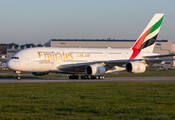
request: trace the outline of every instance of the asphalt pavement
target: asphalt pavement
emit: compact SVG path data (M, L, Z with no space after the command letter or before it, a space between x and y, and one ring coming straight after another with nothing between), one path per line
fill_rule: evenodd
M0 78L0 83L52 83L69 82L175 82L175 77L105 77L105 79L104 80L88 79L73 79L63 78L59 77L61 78L21 78L21 80L18 80L14 78Z

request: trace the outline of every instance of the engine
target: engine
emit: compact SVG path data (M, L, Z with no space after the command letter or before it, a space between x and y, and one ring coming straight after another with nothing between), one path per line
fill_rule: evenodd
M32 72L33 75L37 76L41 76L49 74L49 72Z
M86 74L89 76L97 76L104 75L106 71L106 68L104 66L98 65L90 65L86 67L85 70Z
M126 64L126 71L130 73L141 73L145 72L146 68L146 67L143 63L137 62L130 62Z

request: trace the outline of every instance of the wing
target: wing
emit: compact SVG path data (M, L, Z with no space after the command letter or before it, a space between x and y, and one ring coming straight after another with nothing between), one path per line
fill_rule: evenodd
M159 58L157 59L139 59L125 60L116 60L106 61L105 64L107 66L111 66L111 67L115 66L124 67L126 63L131 62L138 61L143 62L149 65L152 65L156 63L160 63L164 61L171 61L175 60L175 58Z
M149 65L152 65L156 63L160 63L164 61L171 61L175 60L175 58L163 58L166 57L171 57L175 56L175 54L163 54L165 55L160 55L146 56L141 56L144 58L148 58L144 61Z
M81 63L69 64L65 64L57 66L57 70L58 69L67 73L83 73L81 74L85 73L85 70L86 66L96 64L102 65L106 67L107 69L108 70L115 66L124 67L125 67L126 63L131 62L137 61L144 62L149 65L152 65L156 63L161 63L163 61L170 61L175 60L175 58L159 58L155 59L134 59L128 60L130 59L122 60L117 60L101 61L91 62Z
M85 70L86 66L94 64L99 64L105 62L103 61L96 61L98 62L93 62L79 63L69 64L65 64L57 66L57 70L58 69L65 72L66 71L68 73L85 73Z
M164 55L158 55L146 56L141 56L144 58L154 58L167 57L175 56L175 54L166 54Z
M96 64L102 65L109 69L115 66L119 66L122 67L127 63L133 61L141 61L144 59L133 59L131 60L117 60L101 61L91 62L81 63L69 64L65 64L57 66L57 70L58 69L62 71L66 71L68 73L78 73L76 72L80 73L84 73L85 71L86 66Z

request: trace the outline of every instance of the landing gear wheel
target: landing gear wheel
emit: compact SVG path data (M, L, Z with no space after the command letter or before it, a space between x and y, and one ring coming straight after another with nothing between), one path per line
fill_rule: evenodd
M95 76L95 79L99 79L99 76Z
M89 77L86 75L85 74L84 79L87 79Z
M17 75L16 79L19 80L21 79L21 71L15 71Z
M79 76L75 76L75 79L79 79Z
M84 76L81 76L81 79L84 79Z
M20 80L21 78L21 76L17 76L17 80Z
M104 76L99 76L99 79L104 79Z
M77 75L73 75L69 76L69 79L79 79L79 76Z
M69 79L72 79L72 76L69 76Z
M87 79L91 79L91 76L87 76Z
M81 79L102 79L100 80L104 79L104 76L89 76L85 75L84 77L82 74Z

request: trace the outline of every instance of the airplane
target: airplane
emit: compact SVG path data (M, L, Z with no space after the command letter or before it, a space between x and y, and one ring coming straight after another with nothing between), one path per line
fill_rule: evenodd
M76 74L83 74L80 79L104 79L104 74L114 72L123 71L125 70L130 73L142 73L146 71L146 66L150 66L156 63L161 63L164 61L170 61L175 60L175 58L163 58L170 56L175 56L170 54L166 55L161 55L157 53L153 53L154 46L161 26L162 21L165 15L161 13L156 13L141 34L131 48L126 49L118 48L109 48L111 47L103 48L68 48L46 47L42 47L30 48L22 50L13 55L11 59L9 59L6 65L9 70L15 71L17 75L17 79L20 80L21 78L21 71L30 72L34 75L38 76L45 75L49 74L49 72L55 73L59 73L70 74L69 79L79 79L79 76Z

